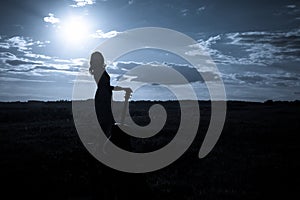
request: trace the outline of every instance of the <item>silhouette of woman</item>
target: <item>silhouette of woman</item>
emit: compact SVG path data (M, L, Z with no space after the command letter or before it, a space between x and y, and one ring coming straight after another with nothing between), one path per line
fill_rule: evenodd
M120 147L127 147L124 149L130 149L129 139L127 134L124 134L121 130L116 128L112 130L113 126L115 122L113 117L111 105L112 95L112 90L124 90L128 93L132 92L131 88L116 87L110 86L110 77L105 69L104 56L99 52L94 52L91 56L90 61L90 65L89 72L93 75L95 80L97 84L97 90L95 96L95 107L98 120L102 129L108 138L109 136L114 135L116 136L110 139ZM107 199L139 199L143 195L145 199L151 199L151 196L148 190L145 179L138 175L134 175L121 172L111 169L106 166L103 166L104 175L101 179L106 181L106 185L108 190ZM93 181L97 184L97 179Z
M114 87L110 85L110 78L109 74L105 71L106 64L105 64L103 55L99 52L94 52L91 56L90 61L90 65L89 72L93 75L95 80L97 84L97 90L95 96L95 107L98 120L103 131L106 135L108 138L111 134L111 132L112 126L115 122L113 117L111 105L112 96L112 92L113 90L117 91L119 90L123 90L127 92L131 92L133 91L129 88L125 88L121 87L118 86Z

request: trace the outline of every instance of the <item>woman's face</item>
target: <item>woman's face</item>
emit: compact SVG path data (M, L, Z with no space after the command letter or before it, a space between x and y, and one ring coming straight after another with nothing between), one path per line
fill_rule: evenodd
M99 52L96 52L92 54L90 61L90 71L94 72L92 73L97 73L102 71L102 69L103 71L106 65L104 63L104 59L103 55Z
M99 58L95 57L97 58L92 58L90 62L90 65L93 67L103 67L104 65L104 63L103 59Z

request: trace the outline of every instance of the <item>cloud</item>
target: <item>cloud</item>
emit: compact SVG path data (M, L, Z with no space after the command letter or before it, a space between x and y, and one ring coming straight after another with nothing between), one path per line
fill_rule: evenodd
M128 3L130 5L132 5L134 2L134 0L129 0Z
M186 52L185 53L185 54L190 56L205 55L213 55L218 53L218 51L212 48L212 45L217 43L221 38L221 36L219 35L216 36L212 36L210 37L206 40L201 40L203 39L198 40L198 43L195 45L190 46L191 48L192 49Z
M18 72L17 76L11 78L19 78L21 73L32 72L31 76L39 76L41 74L35 73L34 69L39 69L37 68L33 68L34 65L42 65L44 64L49 65L52 61L52 57L50 56L32 52L33 47L41 47L50 42L47 41L45 42L35 41L29 38L25 38L20 36L15 36L10 38L2 37L3 42L1 43L6 43L8 47L4 52L0 52L0 59L1 63L0 67L1 75L8 75L12 73Z
M202 6L197 9L197 13L199 13L205 10L207 8L204 6Z
M50 56L25 51L17 52L18 54L16 55L12 53L7 51L8 52L0 52L0 60L3 63L0 68L1 75L5 76L9 76L13 74L12 78L20 78L21 75L29 75L33 77L47 76L52 75L54 79L59 74L66 76L74 76L85 66L87 72L87 59L81 58L71 59L65 60L54 58Z
M9 38L7 41L10 47L14 47L19 49L21 51L27 50L32 48L29 47L33 45L32 40L27 41L25 38L18 36L14 36L16 37Z
M189 9L183 9L181 10L180 11L181 15L183 16L187 16L189 11Z
M214 81L220 78L224 81L225 86L230 87L237 86L241 86L255 88L273 88L280 87L283 89L300 87L300 76L298 73L294 73L283 71L257 70L250 67L246 69L240 69L240 67L234 68L230 68L231 70L220 73L217 74L211 71L204 71L200 73L196 69L191 66L182 64L170 63L160 63L154 62L146 63L132 62L134 61L126 62L119 61L112 64L114 66L108 65L108 71L112 78L113 86L118 81L124 81L129 84L137 82L144 83L152 83L153 80L163 80L163 83L167 85L182 85L182 83L177 81L173 79L167 75L167 71L164 73L156 70L156 66L163 65L170 68L175 70L185 77L188 82L196 86L205 82L202 76L204 76L206 81ZM147 73L129 72L134 68L141 65L148 67Z
M126 78L125 76L126 81L133 81L140 82L149 83L153 80L159 80L157 79L164 80L164 84L172 84L177 85L182 83L168 76L168 68L175 70L179 73L184 76L187 81L191 83L194 82L199 82L204 83L203 75L207 81L214 81L220 76L210 71L204 71L200 73L197 69L188 65L172 63L161 63L155 62L143 63L131 61L132 62L124 62L120 61L112 64L113 65L108 65L108 71L111 75L115 77L116 81L120 80L122 78L124 79L123 75L126 73ZM147 72L147 73L133 72L129 71L139 66L143 66ZM158 66L164 66L166 71L163 72L159 71L163 68L158 68Z
M289 18L294 17L295 20L298 20L300 12L299 5L293 4L289 4L287 5L286 5L282 8L274 13L274 15L280 16L284 18L288 17ZM296 26L297 28L297 25Z
M296 5L288 5L285 7L292 9L296 8Z
M16 36L14 36L10 38L2 38L0 44L0 48L7 49L13 48L17 48L18 51L22 52L26 52L33 49L31 48L33 47L45 47L47 43L48 44L51 42L49 41L41 41L37 40L35 41L32 39L28 37Z
M221 75L224 82L229 99L244 100L265 100L269 98L278 99L284 99L295 98L291 96L289 98L289 91L299 90L300 84L300 75L296 73L292 73L284 71L272 71L262 68L266 70L261 70L253 69L253 66L246 67L236 66L236 68L229 68L229 71L224 71L220 74L216 74L210 71L201 72L209 81L213 81ZM174 69L186 78L189 83L195 90L201 99L205 97L209 99L209 95L203 95L207 89L203 79L196 69L188 65L172 63L159 63L155 62L143 63L131 61L127 62L117 61L108 66L108 70L111 77L112 85L116 84L120 81L124 86L139 85L145 84L151 88L143 90L139 93L134 95L136 99L138 94L141 99L145 99L150 94L154 93L164 98L168 98L166 93L163 93L159 90L160 86L155 84L155 80L161 80L163 84L173 87L184 87L184 83L176 81L173 77L168 77L167 70L165 73L155 69L156 65L164 65L173 69ZM143 71L138 72L134 71L130 72L130 70L140 65L146 65L147 69L147 73L142 73ZM265 91L262 93L254 91Z
M2 60L7 58L14 59L17 57L15 55L9 52L0 52L0 59Z
M242 65L255 65L268 66L277 63L282 63L290 61L296 62L300 62L300 28L295 30L291 30L286 32L282 31L269 32L265 31L239 32L235 32L211 36L206 39L199 39L198 44L184 54L192 56L205 55L210 55L215 63L229 65L235 64Z
M71 76L75 77L78 71L78 68L74 68L70 66L65 66L54 64L38 65L34 65L30 64L32 65L19 65L19 67L16 67L5 70L6 75L13 74L14 74L17 79L21 75L30 75L31 78L35 77L48 76L52 77L53 81L61 73L64 77L72 75ZM30 74L27 73L31 72L30 73Z
M50 83L55 81L46 80L34 79L22 79L18 78L4 77L0 77L0 82L30 82L45 83Z
M47 23L55 24L60 22L60 19L53 16L55 15L51 13L47 14L50 16L44 17L44 21Z
M28 72L40 70L58 70L54 67L48 66L32 66L34 67L21 68L9 69L8 72L18 72L20 73L24 72Z
M9 49L10 45L6 42L0 42L0 48L5 49ZM0 39L2 39L1 37Z
M241 62L256 64L269 65L275 63L279 63L283 61L291 60L296 61L300 61L299 55L300 53L300 29L287 32L254 32L234 33L226 34L226 36L229 41L227 44L244 48L244 52L249 56L236 60Z
M255 84L263 81L267 79L266 78L261 76L262 75L256 74L235 74L235 78L242 81L243 82L249 84L249 83L251 84Z
M242 71L238 73L236 73L222 74L222 77L226 85L240 85L249 86L254 88L258 88L260 87L264 88L271 87L278 87L278 86L286 88L291 87L299 87L300 85L300 81L299 83L300 78L299 74L295 73L285 72L264 73L252 71L251 72L247 71Z
M96 3L96 0L74 0L72 1L76 3L74 4L72 4L71 7L83 7L88 5L92 5Z
M115 31L115 30L107 32L106 33L101 30L97 30L96 33L92 34L91 35L92 38L102 38L107 39L105 38L110 38L114 37L120 33L120 32Z
M33 62L28 60L13 60L7 59L9 60L5 60L5 64L6 63L12 66L24 65L28 65L39 64L41 64L37 62Z
M26 57L38 59L52 59L50 58L52 57L48 56L42 54L38 54L30 52L27 52L23 55Z

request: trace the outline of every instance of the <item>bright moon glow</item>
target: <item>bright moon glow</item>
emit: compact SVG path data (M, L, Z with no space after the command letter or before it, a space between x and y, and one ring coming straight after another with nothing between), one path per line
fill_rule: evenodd
M80 17L70 17L68 20L64 21L60 28L61 28L62 39L67 42L73 44L81 44L85 42L83 41L86 41L89 35L89 23L82 18Z

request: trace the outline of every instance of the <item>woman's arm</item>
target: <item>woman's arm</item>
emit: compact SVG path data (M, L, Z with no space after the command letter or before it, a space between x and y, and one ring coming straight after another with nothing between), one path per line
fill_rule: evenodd
M130 92L132 92L131 88L126 88L118 86L113 87L112 85L113 89L113 90L118 91L124 90L124 91L132 93Z
M118 91L124 90L122 89L124 88L117 86L113 87L112 85L113 89L113 90Z

